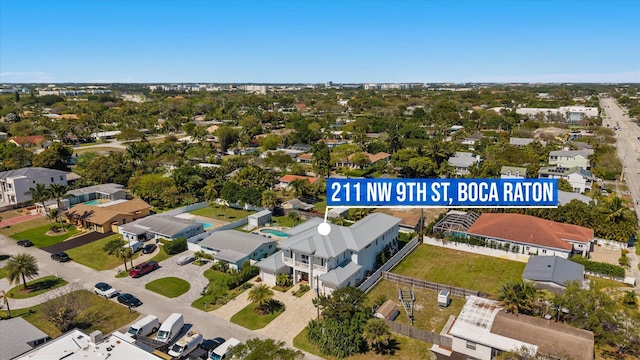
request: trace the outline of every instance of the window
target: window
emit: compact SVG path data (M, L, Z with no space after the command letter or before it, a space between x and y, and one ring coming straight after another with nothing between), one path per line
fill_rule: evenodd
M466 348L472 350L476 350L476 343L471 341L467 341L466 346Z
M62 181L63 180L63 176L60 176L60 180Z
M542 251L543 254L546 254L547 252L544 248Z
M52 183L54 182L54 178L52 176L50 179Z

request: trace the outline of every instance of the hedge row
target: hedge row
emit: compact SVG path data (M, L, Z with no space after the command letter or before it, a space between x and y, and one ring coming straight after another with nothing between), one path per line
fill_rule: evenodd
M591 261L581 256L577 255L570 258L571 261L575 262L584 266L586 271L596 273L607 276L621 278L625 278L625 271L622 267L615 265L607 263Z

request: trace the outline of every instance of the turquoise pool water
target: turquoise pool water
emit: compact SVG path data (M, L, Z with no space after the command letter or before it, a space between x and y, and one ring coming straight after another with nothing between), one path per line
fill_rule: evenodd
M100 201L98 200L92 200L90 201L84 202L85 205L99 205L100 203Z
M272 234L281 237L288 237L289 235L283 232L277 230L271 229L262 229L261 232Z
M201 223L205 229L212 228L214 227L214 224L209 223L201 220L196 219L194 222Z

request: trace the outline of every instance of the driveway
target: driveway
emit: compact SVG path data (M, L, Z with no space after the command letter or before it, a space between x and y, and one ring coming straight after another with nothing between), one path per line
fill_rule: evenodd
M49 253L53 253L61 251L65 251L99 240L114 234L112 233L101 233L93 231L88 233L87 233L62 242L48 247L43 248L41 249Z

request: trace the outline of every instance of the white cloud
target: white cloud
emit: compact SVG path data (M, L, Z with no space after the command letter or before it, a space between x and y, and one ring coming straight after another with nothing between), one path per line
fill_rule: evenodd
M49 74L45 72L39 71L18 71L16 72L0 72L0 82L26 83L30 82L41 83L50 82L55 79Z

